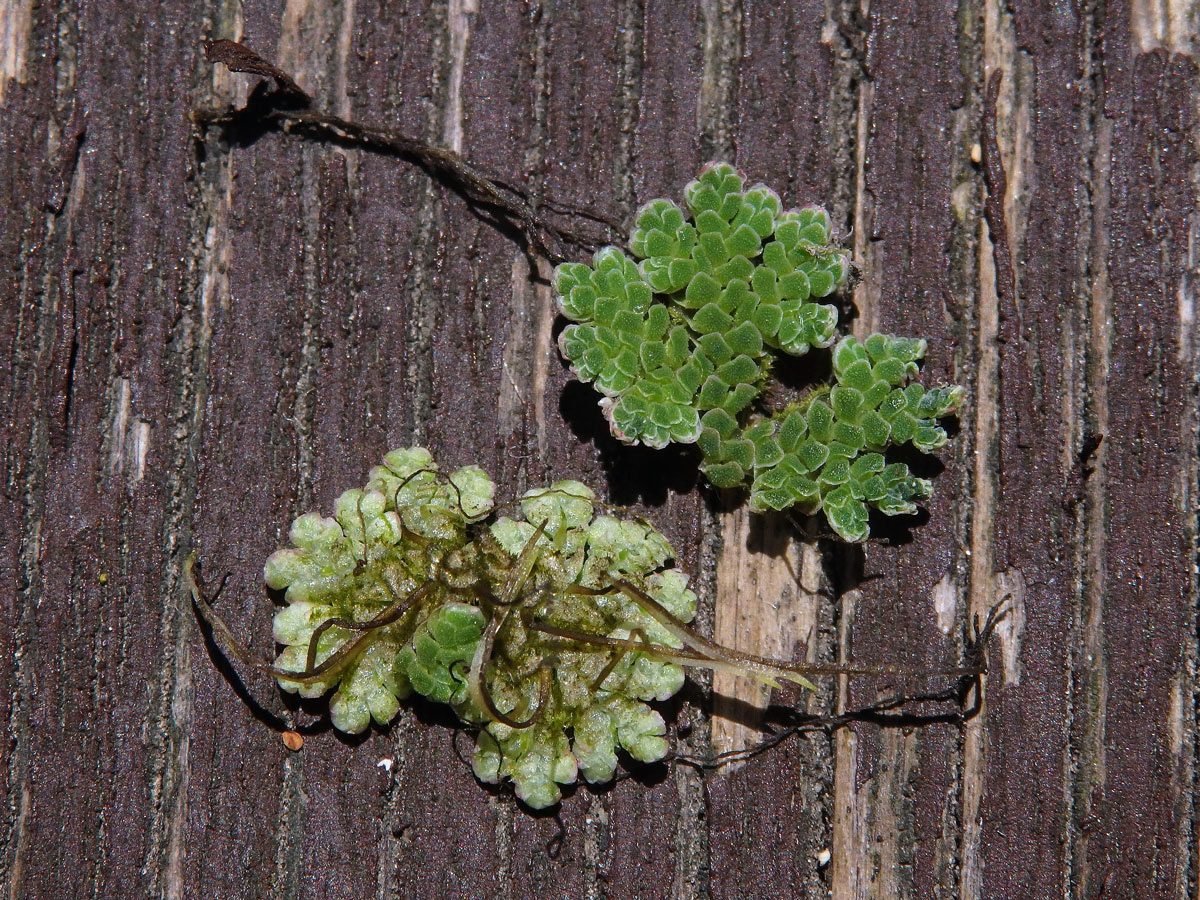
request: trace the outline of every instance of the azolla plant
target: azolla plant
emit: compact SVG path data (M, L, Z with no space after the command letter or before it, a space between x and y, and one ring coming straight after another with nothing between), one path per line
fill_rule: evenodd
M482 782L513 781L517 795L533 809L557 803L561 786L582 777L595 784L613 779L619 749L643 763L663 759L668 749L663 718L647 702L668 700L684 684L683 664L808 684L800 668L721 648L687 627L696 603L686 576L670 565L672 551L666 539L644 520L619 518L599 511L593 493L581 483L566 481L525 494L514 517L494 515L494 483L473 465L444 475L424 448L391 451L370 473L366 487L345 492L337 500L333 517L303 514L290 527L291 545L268 558L263 574L269 587L283 591L287 604L274 617L274 637L284 648L269 670L284 689L312 698L333 691L329 709L334 727L353 734L393 719L403 699L414 693L450 706L478 735L473 765ZM196 606L226 639L232 637L195 588Z
M284 689L312 698L330 693L333 726L351 734L393 719L402 700L414 693L449 706L477 735L473 771L485 783L510 780L526 805L542 809L560 800L560 785L612 780L621 751L642 762L661 760L669 751L664 720L650 704L671 698L683 684L686 665L808 685L806 673L868 670L797 665L731 651L690 629L696 600L664 537L645 521L610 515L583 483L565 482L526 493L510 516L498 514L493 481L475 465L444 475L424 448L390 452L363 487L341 494L332 517L304 514L291 525L291 546L274 553L265 564L265 581L287 599L274 621L274 636L284 649L268 670ZM748 486L751 510L822 511L836 533L853 542L868 537L868 507L890 515L915 511L915 501L929 497L930 483L884 455L896 443L932 452L948 440L938 420L955 410L963 391L954 385L927 389L914 381L926 342L887 335L838 338L837 307L818 302L845 284L848 256L833 240L829 216L819 208L784 211L777 195L724 164L711 164L685 189L687 212L669 200L654 200L639 211L630 247L637 261L612 246L597 253L591 265L563 263L554 276L560 309L572 322L561 333L560 348L579 377L596 385L614 436L658 448L673 442L698 444L708 480L717 487ZM832 347L832 380L774 412L757 406L776 356ZM195 605L232 650L239 646L192 582Z
M763 184L746 187L744 176L728 163L711 163L685 188L686 211L669 199L655 199L639 210L629 245L633 258L615 246L599 250L591 265L564 262L554 273L559 310L573 322L560 333L559 348L579 379L595 384L614 437L659 449L672 442L698 444L706 477L717 488L748 486L751 510L794 508L808 514L823 511L832 529L849 542L868 538L868 506L888 515L916 512L915 502L931 496L930 482L913 476L905 464L885 460L887 447L906 443L925 453L942 447L948 438L937 420L955 411L963 392L956 385L926 389L914 381L926 341L876 333L861 342L852 336L839 337L837 307L819 302L845 284L850 267L847 252L834 242L829 215L820 206L785 211L777 194ZM797 356L832 346L833 379L783 409L768 413L755 408L777 354Z

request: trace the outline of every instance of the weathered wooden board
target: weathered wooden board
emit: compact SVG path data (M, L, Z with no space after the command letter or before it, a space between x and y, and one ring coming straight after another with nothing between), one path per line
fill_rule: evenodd
M10 1L0 7L0 310L3 491L0 495L0 709L9 751L0 770L0 864L9 896L426 897L1196 897L1200 892L1196 792L1198 373L1193 288L1197 171L1197 23L1186 2L1080 3L612 0L584 3L170 0L133 14L128 4ZM354 741L320 730L290 754L267 722L284 701L262 678L239 682L202 642L180 577L184 558L198 547L210 573L232 572L221 608L257 655L270 655L270 606L258 572L294 514L328 504L391 447L421 441L448 464L481 463L510 494L552 478L577 477L655 519L704 595L700 624L731 643L828 658L942 667L958 658L962 623L1006 595L1014 609L994 644L983 712L966 726L864 727L795 740L730 772L661 767L604 791L575 790L553 818L478 787L435 709L404 709L393 727ZM861 550L800 542L781 522L754 523L700 488L686 456L620 448L556 354L551 292L514 240L478 219L459 198L400 161L268 135L243 147L195 137L191 110L243 101L254 81L203 62L203 37L244 37L338 114L406 130L528 184L534 196L588 204L623 219L648 197L676 194L704 160L727 157L795 203L826 203L861 264L851 327L927 336L927 377L967 384L969 397L925 519ZM699 702L679 710L694 752L724 749L746 736ZM925 682L824 684L808 708L830 711ZM1002 73L991 136L985 128L989 76Z

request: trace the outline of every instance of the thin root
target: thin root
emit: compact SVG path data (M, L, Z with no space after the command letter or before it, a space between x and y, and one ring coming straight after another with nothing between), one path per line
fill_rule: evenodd
M299 672L282 669L254 658L205 599L195 578L194 569L196 554L192 553L184 563L183 575L197 610L201 617L219 637L221 648L248 666L290 683L305 685L320 683L335 675L364 649L379 630L399 620L414 605L422 600L430 590L431 582L427 581L404 597L399 597L372 619L363 623L350 623L351 628L360 632L358 636L341 645L336 651L319 664L313 665L318 637L316 630L310 641L306 668ZM344 620L322 623L326 626L335 624L345 628Z
M602 226L606 235L585 234L550 223L528 198L530 193L506 180L490 176L458 153L397 131L361 124L312 109L312 99L287 73L239 43L223 39L204 42L208 60L225 64L231 71L261 75L275 80L276 90L256 89L244 108L197 112L192 115L199 128L218 127L232 134L271 130L326 144L357 148L400 158L424 170L431 178L456 190L485 221L516 228L523 236L529 251L556 264L567 260L566 247L591 251L625 237L623 230L602 213L581 210L571 204L543 201L543 208Z
M539 689L537 702L529 711L525 720L517 720L498 709L492 697L487 681L487 671L496 637L508 622L513 607L522 600L521 594L541 553L540 539L545 531L546 523L543 519L525 544L513 565L500 597L493 598L490 618L475 651L468 677L468 692L478 707L485 710L494 720L515 729L526 729L539 719L546 706L551 686L551 670L544 660L538 666Z

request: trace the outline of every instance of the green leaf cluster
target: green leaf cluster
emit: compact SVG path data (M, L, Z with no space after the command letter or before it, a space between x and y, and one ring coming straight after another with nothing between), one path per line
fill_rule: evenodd
M274 636L284 647L276 661L282 688L314 698L332 690L331 719L337 729L354 733L391 720L411 692L451 706L464 722L479 728L474 768L481 781L511 780L520 799L537 809L558 802L561 784L573 783L579 773L590 782L606 782L614 776L618 750L644 762L663 758L667 750L664 720L646 701L668 700L683 684L683 668L661 657L664 650L681 646L671 630L612 585L633 585L681 623L692 618L696 601L683 574L665 566L673 554L668 543L649 523L597 513L593 492L576 481L526 493L513 516L492 517L494 486L483 470L471 466L443 476L427 451L415 448L390 452L363 489L347 491L337 501L333 518L309 513L293 522L290 546L271 555L263 571L268 586L285 592L286 605L275 615ZM306 665L313 644L318 668L326 659L338 663L315 678Z
M599 402L617 439L661 449L671 442L699 444L704 475L718 488L749 486L751 506L758 511L794 507L809 514L824 510L832 528L849 541L868 537L867 506L892 515L915 510L914 501L930 496L930 484L882 456L890 444L910 443L922 452L939 448L947 438L936 420L953 412L962 396L961 388L943 387L927 391L913 382L926 342L877 334L862 342L845 337L834 350L834 386L817 388L788 409L769 417L754 409L777 353L797 356L833 345L839 336L837 307L816 302L844 285L849 269L848 254L834 242L829 215L819 207L785 211L776 193L761 184L746 188L744 177L728 163L712 163L685 190L686 211L668 199L652 200L638 212L630 242L633 258L614 246L598 251L591 265L567 262L556 269L555 284L560 311L572 322L563 329L558 346L578 377L594 384L604 397Z
M708 166L685 192L690 217L671 200L654 200L639 211L630 247L640 264L613 246L597 253L591 266L569 262L558 267L555 280L560 309L573 323L560 334L559 347L581 379L592 382L606 398L602 403L615 435L659 449L671 442L692 443L699 438L701 412L718 408L735 417L759 395L773 349L799 356L814 346L828 347L836 335L837 308L812 302L833 292L845 280L849 265L844 251L831 245L829 216L819 208L783 211L777 194L761 184L745 190L743 177L727 163ZM654 298L666 294L669 304Z
M925 353L925 342L876 334L862 344L850 335L841 340L833 355L836 384L827 391L816 391L783 412L758 421L741 433L738 462L719 464L743 466L752 476L750 505L756 511L794 507L808 514L822 509L834 530L849 541L861 541L868 537L868 505L889 516L916 512L915 502L931 496L930 481L912 476L904 463L887 463L883 451L891 444L909 443L926 453L944 446L948 436L937 420L956 408L961 398L961 387L926 389L917 383L904 383L916 372L916 363ZM730 455L723 445L716 452Z

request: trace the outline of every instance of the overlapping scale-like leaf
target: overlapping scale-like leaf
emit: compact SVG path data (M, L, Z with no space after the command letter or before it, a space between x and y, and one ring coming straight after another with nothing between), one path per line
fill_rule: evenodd
M932 485L925 479L914 477L903 463L887 464L883 452L891 443L909 443L925 452L945 445L946 433L936 420L951 413L962 399L961 387L944 387L931 390L910 382L926 349L925 341L875 334L862 343L850 335L842 339L832 355L837 382L829 391L812 394L806 401L744 431L754 437L756 454L750 505L756 510L796 508L809 513L823 510L832 528L846 540L859 541L868 537L868 506L888 515L915 513L916 501L929 498Z
M849 274L849 256L834 240L830 216L820 207L784 210L777 194L763 184L746 187L745 177L728 163L712 163L684 188L684 207L666 199L655 199L639 209L629 246L638 264L613 247L597 253L592 265L563 264L555 277L560 309L574 323L563 330L559 345L577 375L606 395L600 402L615 437L659 448L670 442L698 442L705 476L718 488L752 483L751 503L755 509L824 509L836 531L853 541L866 537L868 505L890 514L913 511L914 501L928 496L929 484L883 462L881 454L892 443L908 443L922 451L938 450L947 439L937 420L957 407L962 391L952 386L927 390L912 381L926 348L923 341L875 334L863 343L845 338L833 353L836 385L802 401L801 406L765 422L752 411L776 354L802 355L837 341L838 308L819 302L844 284ZM867 473L859 463L878 456L879 467Z
M759 394L774 350L798 355L831 344L836 332L837 308L811 302L810 297L827 295L845 280L848 269L845 251L833 245L828 215L816 208L784 212L778 196L763 184L746 189L743 176L728 164L712 164L685 188L687 211L665 198L649 202L639 211L630 246L640 266L615 247L598 252L591 266L570 262L557 268L555 284L560 309L571 322L560 335L559 347L580 379L593 383L606 398L601 404L615 437L656 447L696 441L701 435L700 415L717 408L737 417Z
M631 259L615 247L597 252L592 265L564 264L557 269L555 284L562 313L575 323L563 328L558 347L580 379L592 382L607 399L603 405L615 434L623 439L660 448L672 442L688 443L696 440L699 416L693 401L702 381L712 368L703 357L697 357L686 326L672 323L667 306L652 302L652 291Z
M276 661L281 687L314 698L332 690L330 718L337 729L353 733L392 720L402 699L414 691L435 702L449 704L463 721L479 729L473 768L482 781L512 780L518 796L535 809L558 802L561 784L573 783L580 772L591 782L612 779L619 749L644 762L663 758L667 750L664 720L646 701L667 700L683 685L683 669L650 651L681 647L675 633L612 584L630 584L681 623L693 618L696 598L682 573L664 566L673 554L667 540L646 522L595 514L594 494L578 481L527 492L516 515L469 528L493 510L494 484L474 465L443 476L426 449L394 450L372 471L367 488L347 491L336 501L336 516L302 515L291 528L292 546L270 556L263 571L269 587L285 591L288 604L275 615L274 635L284 647ZM647 651L609 651L604 641L634 641L647 645ZM319 678L306 675L313 636L317 635L313 663L331 665Z

